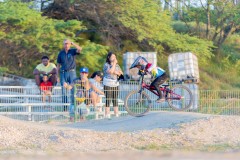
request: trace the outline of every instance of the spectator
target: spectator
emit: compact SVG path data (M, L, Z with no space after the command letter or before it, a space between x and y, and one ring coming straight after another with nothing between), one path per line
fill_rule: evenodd
M102 87L100 83L103 77L103 73L101 71L98 71L94 72L89 80L90 86L91 87L90 92L90 97L92 101L93 105L95 109L95 111L100 112L102 112L102 108L97 108L97 103L101 102L100 101L100 96L98 95L104 95L104 92L102 91Z
M87 67L84 67L80 68L80 77L74 79L72 83L70 84L69 84L65 82L63 86L64 86L64 88L71 90L75 87L73 86L76 85L77 92L75 93L79 96L78 97L82 96L86 97L86 90L87 92L90 88L88 77L88 75L89 69ZM83 94L78 93L78 91L85 91L85 93Z
M119 116L118 111L118 97L119 87L118 76L124 75L119 65L115 54L111 52L109 52L106 59L106 63L104 65L103 69L104 77L103 79L104 91L106 99L106 103L105 114L106 118L110 118L110 105L111 101L113 103L114 111L115 116L117 117Z
M60 82L62 87L65 83L69 84L72 84L74 79L77 77L76 74L76 67L75 56L80 54L80 53L82 49L80 46L74 43L67 39L66 39L63 41L64 49L59 52L57 59L57 69L59 73L60 71ZM63 103L67 103L67 97L64 88L62 89L63 97ZM64 108L65 112L67 110L66 105ZM73 99L71 99L71 103L73 104ZM73 90L71 90L71 94L73 94ZM74 48L70 48L71 46L76 47Z
M89 91L90 87L88 79L88 72L89 72L88 68L84 67L80 68L80 76L79 78L75 78L72 83L73 84L68 84L65 82L63 86L68 89L73 90L75 84L76 87L75 90L76 97L80 98L84 98L86 104L88 105L90 103L89 100ZM80 119L84 119L83 115L80 115ZM73 94L72 97L73 98L74 98ZM89 113L89 108L88 111Z
M48 75L46 74L44 74L42 80L43 78L43 82L40 83L40 89L43 96L42 99L45 104L46 100L46 96L48 96L48 102L51 102L52 88L52 83L53 82L49 81Z
M35 80L37 85L40 86L40 83L44 80L42 79L44 74L47 74L49 77L49 79L54 86L57 82L57 69L55 64L54 63L50 63L49 58L48 56L43 56L41 60L42 62L41 64L37 65L33 72L33 73L35 76Z

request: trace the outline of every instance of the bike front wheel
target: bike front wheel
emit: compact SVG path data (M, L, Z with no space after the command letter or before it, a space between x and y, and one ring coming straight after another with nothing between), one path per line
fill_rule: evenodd
M185 111L191 107L193 102L193 97L192 93L190 89L183 85L177 85L173 87L168 94L167 99L169 106L173 109L177 111Z
M137 90L130 92L126 97L124 102L125 108L129 115L133 116L140 117L146 114L150 110L152 103L150 97L144 91L140 92Z

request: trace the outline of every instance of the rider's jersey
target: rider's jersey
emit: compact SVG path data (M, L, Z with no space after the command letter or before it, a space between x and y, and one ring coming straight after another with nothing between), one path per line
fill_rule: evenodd
M152 65L154 64L149 63L146 65L146 69L148 73L153 77L151 78L155 78L154 79L159 77L165 73L165 72L166 71L161 68L157 66Z

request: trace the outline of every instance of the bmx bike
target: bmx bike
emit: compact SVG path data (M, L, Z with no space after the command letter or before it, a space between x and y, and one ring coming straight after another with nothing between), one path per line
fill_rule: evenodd
M125 108L129 115L133 116L140 117L144 115L148 112L149 112L152 106L152 101L149 95L145 90L147 90L158 96L158 94L156 90L151 86L147 84L144 80L144 75L146 75L145 71L143 70L139 70L140 80L139 88L136 90L131 91L126 97L124 101ZM167 84L163 84L159 87L162 92L165 99L165 101L167 101L169 106L174 110L179 111L185 111L189 109L192 105L193 101L193 97L192 93L189 88L183 85L179 84L172 86L174 87L169 87L171 86Z

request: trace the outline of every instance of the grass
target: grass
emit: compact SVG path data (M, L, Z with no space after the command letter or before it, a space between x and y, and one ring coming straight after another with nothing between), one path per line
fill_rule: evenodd
M168 150L172 150L174 148L172 146L167 144L161 145L153 143L150 143L150 144L143 146L132 146L135 148L139 150L155 151L158 150L166 150L164 151Z
M209 152L224 152L232 150L239 150L240 148L240 146L239 145L235 146L225 143L221 144L212 144L203 146L200 150L200 151Z
M210 152L226 152L240 150L240 145L235 145L235 146L230 144L224 143L215 144L203 145L197 144L199 145L193 146L184 146L178 147L180 146L176 146L173 144L164 144L160 145L155 143L152 143L147 145L141 146L134 146L132 147L139 150L148 151L170 151L174 150L183 151L193 151Z
M231 61L227 59L226 58L224 62L223 59L221 62L217 61L217 62L212 61L211 64L205 65L207 66L202 66L200 70L200 77L201 83L199 84L201 89L221 90L232 89L234 90L239 89L239 84L240 78L238 70L235 69L238 68L236 64L233 64L229 62ZM226 66L224 66L224 64L229 64Z
M198 112L203 113L215 114L228 115L240 115L240 99L239 101L240 96L240 92L238 91L233 91L229 90L227 91L223 91L219 90L221 91L201 91L199 94L200 99L199 100L199 105Z

